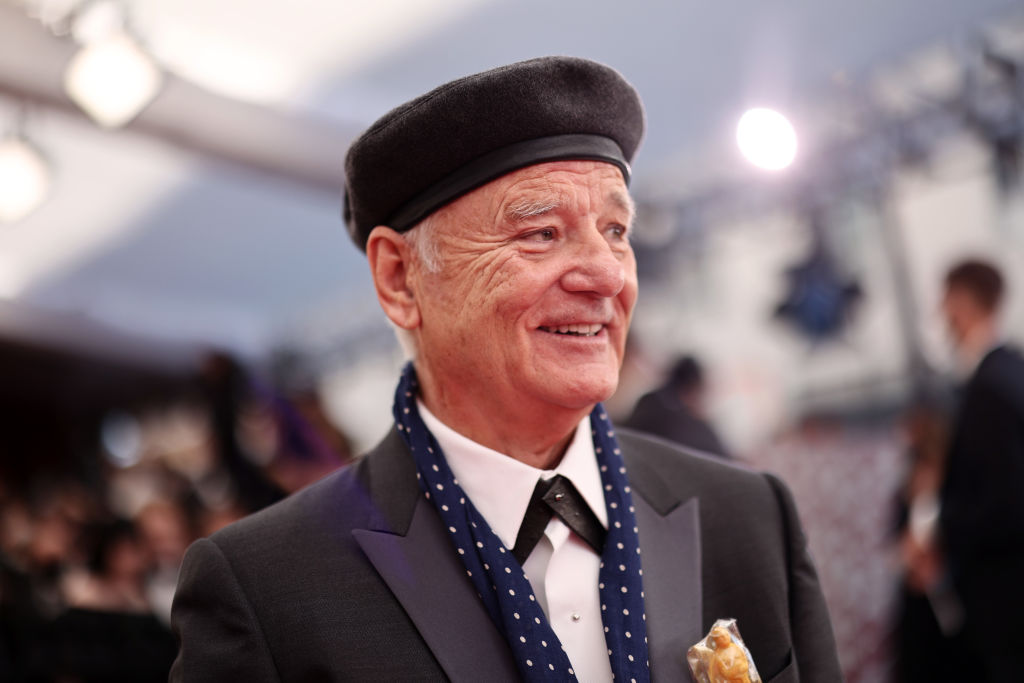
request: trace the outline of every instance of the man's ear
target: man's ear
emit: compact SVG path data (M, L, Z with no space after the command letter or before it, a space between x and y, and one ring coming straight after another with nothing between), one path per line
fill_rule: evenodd
M410 330L420 326L420 313L410 279L412 272L411 268L413 255L409 246L403 236L388 226L377 226L371 232L368 238L366 251L370 268L380 305L390 320L399 327Z

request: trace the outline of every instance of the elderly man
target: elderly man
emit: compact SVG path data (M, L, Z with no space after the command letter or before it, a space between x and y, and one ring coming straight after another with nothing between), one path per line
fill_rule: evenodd
M347 158L346 217L353 239L365 250L381 306L411 347L413 359L399 382L393 407L396 429L357 464L192 546L184 564L173 610L181 645L172 681L503 680L689 680L685 653L719 617L735 617L764 680L825 682L840 680L829 620L791 498L777 479L729 467L635 435L617 434L599 403L614 391L637 290L636 268L629 240L634 208L627 190L631 160L643 134L643 109L635 91L615 70L586 60L558 57L526 61L451 82L385 115L353 144Z

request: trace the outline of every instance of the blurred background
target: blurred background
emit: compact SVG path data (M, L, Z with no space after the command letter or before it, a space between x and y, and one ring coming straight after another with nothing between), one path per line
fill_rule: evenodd
M698 411L732 458L781 474L796 494L834 619L843 667L851 682L899 680L900 509L921 443L940 433L958 370L940 313L943 274L958 259L981 256L1000 266L1009 283L1004 329L1011 339L1024 333L1024 190L1020 181L1024 110L1024 3L1004 0L867 0L560 2L480 0L381 0L374 3L246 0L0 0L0 663L14 680L162 680L175 650L166 625L178 562L189 541L309 483L373 445L390 424L390 398L403 357L375 301L363 256L348 240L341 218L342 160L349 141L383 112L445 81L519 59L549 54L581 55L615 66L638 88L647 106L648 134L636 160L632 190L640 209L634 238L642 288L619 392L607 404L624 421L640 397L660 384L681 355L699 359L702 379Z

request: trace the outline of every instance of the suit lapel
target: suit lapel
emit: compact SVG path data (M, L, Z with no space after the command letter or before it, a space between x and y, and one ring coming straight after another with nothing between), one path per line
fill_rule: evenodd
M371 495L381 507L378 528L352 530L353 536L412 621L448 677L453 680L518 681L519 676L507 644L491 620L455 553L435 511L419 492L411 459L399 438L389 438L376 449L377 456L371 475Z
M685 656L687 649L701 638L702 603L701 598L699 511L698 499L694 498L662 516L640 496L633 496L640 536L648 643L653 681L686 681L690 675Z
M619 439L624 451L631 484L641 545L647 633L652 677L654 681L691 681L686 655L687 649L703 637L702 628L703 617L701 567L701 546L698 497L689 497L683 503L678 493L668 489L657 474L643 460L642 447L620 431Z

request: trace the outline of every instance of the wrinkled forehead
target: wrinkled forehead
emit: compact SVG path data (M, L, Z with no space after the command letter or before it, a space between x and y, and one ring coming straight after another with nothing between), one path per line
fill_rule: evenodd
M630 224L635 214L635 204L628 191L626 180L618 167L610 163L590 161L560 161L537 164L511 172L457 199L436 213L451 216L471 215L478 218L485 217L495 224L517 224L554 212L615 214L617 220Z

